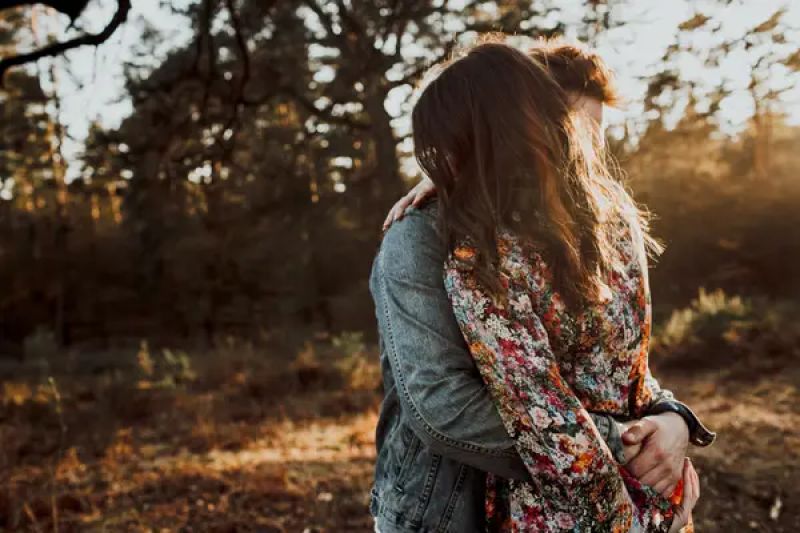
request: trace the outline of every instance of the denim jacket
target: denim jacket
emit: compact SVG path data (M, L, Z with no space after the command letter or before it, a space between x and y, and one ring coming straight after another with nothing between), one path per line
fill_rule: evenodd
M411 209L404 219L394 223L385 235L371 271L370 290L375 304L380 340L380 359L384 391L376 433L377 457L369 507L380 533L419 532L478 532L484 530L485 473L490 472L507 478L527 480L530 475L518 455L466 346L443 285L443 269L447 249L436 228L435 202L419 209ZM600 433L617 459L623 463L620 423L609 415L590 413ZM670 391L657 387L654 403L675 399Z

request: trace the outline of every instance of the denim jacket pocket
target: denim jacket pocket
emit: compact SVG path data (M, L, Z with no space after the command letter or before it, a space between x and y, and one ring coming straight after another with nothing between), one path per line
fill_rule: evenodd
M412 469L421 446L421 441L408 426L403 426L402 431L408 435L401 439L405 446L395 479L394 488L397 492L401 493L405 492L406 479L409 473Z
M435 491L447 491L441 494L442 506L453 497L452 486L437 486L442 457L432 452L407 424L399 429L400 433L396 443L400 445L395 456L398 461L394 471L394 478L384 490L379 512L391 520L395 525L414 530L421 528L432 497Z

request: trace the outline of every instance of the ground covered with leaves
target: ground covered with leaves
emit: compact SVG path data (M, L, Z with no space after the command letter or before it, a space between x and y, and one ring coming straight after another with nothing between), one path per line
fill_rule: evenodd
M75 350L2 365L0 410L0 531L177 531L348 532L371 531L367 499L374 458L374 430L380 398L376 351L356 333L332 337L314 337L300 346L261 348L229 341L212 350L177 351L147 346ZM757 531L800 532L800 518L796 511L800 496L800 367L800 330L784 309L760 306L717 295L702 295L693 305L662 322L652 356L657 377L691 405L720 436L711 448L691 450L702 481L702 497L695 519L697 532Z

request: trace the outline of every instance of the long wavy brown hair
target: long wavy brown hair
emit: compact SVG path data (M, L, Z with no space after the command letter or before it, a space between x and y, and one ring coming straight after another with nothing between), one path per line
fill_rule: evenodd
M571 108L569 96L537 53L526 54L490 35L478 43L432 69L414 107L412 121L415 156L422 170L433 180L440 198L440 222L450 251L468 241L478 252L471 265L478 280L497 297L502 293L498 272L497 230L504 228L538 247L553 272L555 288L569 307L599 300L607 274L618 265L617 242L621 235L619 221L630 223L635 234L649 242L645 217L616 178L609 173L605 152L592 130Z

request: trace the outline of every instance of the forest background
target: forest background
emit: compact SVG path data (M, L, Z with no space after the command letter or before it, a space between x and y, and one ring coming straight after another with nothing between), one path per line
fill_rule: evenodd
M380 394L375 321L366 281L388 208L418 179L408 127L413 90L426 68L485 31L508 32L522 46L534 37L561 34L598 48L615 70L626 104L610 118L609 143L637 199L655 214L654 232L667 249L650 271L657 330L651 361L663 384L693 406L721 438L711 449L694 450L704 489L696 520L699 531L797 531L800 526L800 407L800 303L800 178L800 5L786 1L640 1L259 0L30 2L0 1L0 409L0 528L35 530L148 530L371 531L366 502L374 457L374 427Z

